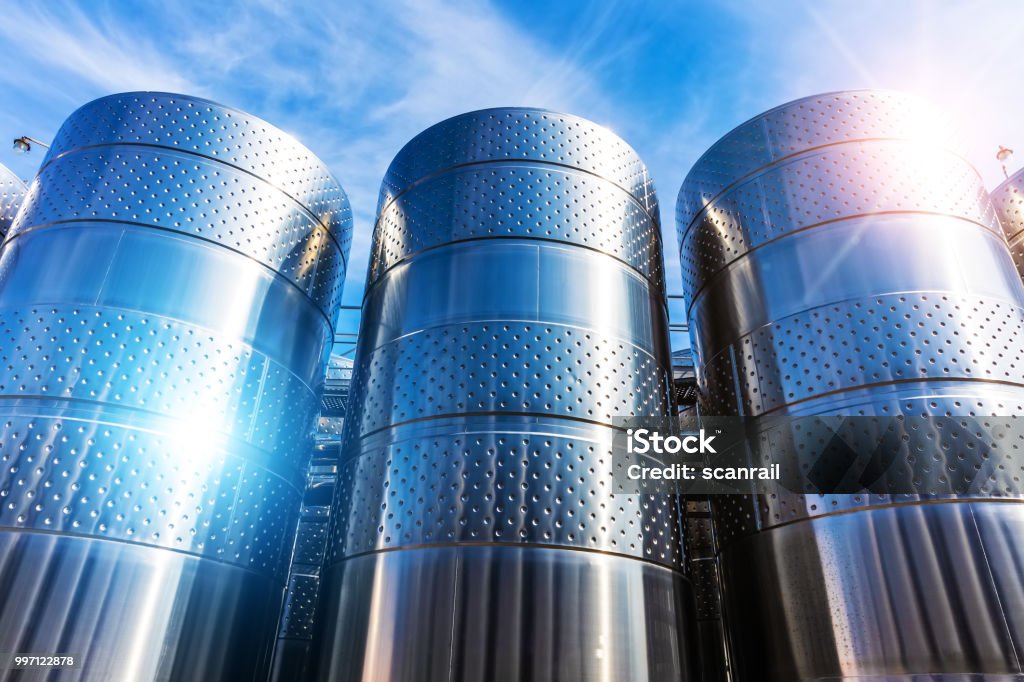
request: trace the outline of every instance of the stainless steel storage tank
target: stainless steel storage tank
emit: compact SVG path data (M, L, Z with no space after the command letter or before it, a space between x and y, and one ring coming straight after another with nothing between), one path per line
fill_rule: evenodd
M348 199L322 163L293 139L262 120L206 100L174 94L139 92L101 98L79 109L62 125L8 236L0 260L0 586L0 651L76 654L83 679L140 680L265 680L304 481L350 235Z
M574 116L533 109L491 109L457 116L428 129L402 148L383 181L343 446L340 480L325 579L321 679L366 681L685 680L688 661L683 620L688 588L682 573L675 501L666 496L611 495L612 417L669 414L671 383L657 203L648 172L633 150L609 131Z
M898 93L866 91L825 94L788 103L744 123L720 140L697 163L682 185L678 206L678 231L704 415L1019 415L1024 413L1024 296L988 197L974 169L951 149L939 117L929 105ZM978 674L982 680L1022 672L1018 655L1024 645L1024 575L1021 566L1024 508L1013 500L956 499L913 494L800 496L782 491L761 497L717 496L713 509L729 638L738 680L913 679ZM930 455L940 460L946 453L938 446Z
M1004 234L1008 243L1013 261L1019 273L1024 277L1024 169L1007 179L992 191L992 199Z
M25 183L13 172L5 166L0 165L0 237L6 234L10 227L23 200L27 190Z

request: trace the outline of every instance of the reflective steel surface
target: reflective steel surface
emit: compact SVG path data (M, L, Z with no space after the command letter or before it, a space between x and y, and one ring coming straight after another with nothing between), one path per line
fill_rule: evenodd
M494 109L465 114L435 125L415 138L395 158L383 183L359 336L322 601L321 679L370 681L689 680L688 581L683 577L676 502L670 497L611 495L612 416L668 414L672 389L657 205L648 172L633 150L608 131L578 117L531 109Z
M70 652L82 656L84 667L67 675L92 680L264 680L267 673L304 484L351 229L347 198L323 165L292 138L259 119L205 100L164 93L129 93L98 99L75 112L60 129L0 253L0 545L0 651Z
M974 169L955 152L940 117L925 103L892 92L839 92L798 100L764 113L727 134L696 163L680 190L677 219L702 413L725 415L1019 415L1024 413L1024 292L989 199ZM721 578L725 624L736 680L831 680L1004 679L1021 672L1024 572L1018 556L1024 509L1017 500L949 499L922 485L919 494L900 496L802 496L784 491L756 497L718 496L711 507ZM938 445L931 456L940 467L947 451Z
M27 191L27 186L13 171L0 164L0 237L6 234L14 220L17 212Z
M1024 277L1024 169L1007 179L992 191L992 199L1004 234L1008 243L1014 263L1019 273Z

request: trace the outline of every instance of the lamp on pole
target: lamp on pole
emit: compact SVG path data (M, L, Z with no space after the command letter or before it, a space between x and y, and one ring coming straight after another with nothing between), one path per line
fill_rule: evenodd
M13 147L16 152L21 153L28 153L31 149L33 144L38 145L49 150L50 145L29 136L22 136L17 138L13 142Z
M1012 149L1000 145L995 157L1001 164L1005 179L1008 178L1007 163L1014 153Z

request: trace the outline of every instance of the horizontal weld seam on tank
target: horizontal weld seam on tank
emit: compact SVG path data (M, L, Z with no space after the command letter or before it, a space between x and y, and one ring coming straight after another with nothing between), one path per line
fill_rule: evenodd
M755 169L741 176L725 187L712 197L707 199L699 211L692 217L684 231L680 236L680 242L685 238L699 218L706 212L709 207L732 189L764 171L782 163L807 154L824 149L848 145L856 145L867 142L902 142L925 147L925 142L903 137L879 137L877 138L862 138L839 141L807 148L779 158L769 163ZM927 145L930 149L943 151L963 161L974 173L978 179L982 180L980 174L971 162L958 152L951 148L941 145ZM690 172L697 168L700 159ZM684 188L687 183L684 178Z
M79 223L92 223L124 225L168 232L211 244L237 255L241 256L259 265L273 274L276 279L286 283L298 290L325 320L333 336L334 328L330 315L306 292L294 281L284 275L271 266L250 255L217 241L198 235L167 227L132 221L103 218L76 218L58 220L40 224L18 231L12 235L10 232L1 244L5 245L12 242L23 235L43 229L55 227L62 227ZM196 327L193 321L179 320ZM142 312L152 315L149 311L137 311ZM153 316L168 317L160 315Z
M1024 381L1018 382L980 377L927 376L917 378L903 379L894 379L878 382L871 382L820 393L804 398L785 403L777 407L749 416L756 417L768 415L806 402L854 391L891 385L900 385L918 383L945 382L968 383L978 383L995 384L1005 386L1024 387Z
M1024 497L962 497L946 499L933 499L913 500L898 502L867 504L863 506L816 513L804 517L783 521L767 526L760 527L755 531L734 536L719 547L719 552L744 539L777 529L826 518L855 514L868 511L897 508L951 504L1024 504ZM853 493L845 493L843 497L851 497Z
M657 281L626 261L616 256L598 248L569 241L546 237L541 237L529 235L488 235L473 237L463 238L429 246L404 256L379 272L366 288L363 297L364 303L370 290L389 272L400 265L406 263L420 255L450 246L481 241L502 240L511 240L531 242L539 241L584 249L608 257L625 266L645 280L654 292L661 292L660 298L667 311L667 302L665 298L663 286L658 286Z
M968 224L979 227L1002 241L1004 240L1003 234L984 224L972 219L952 214L918 209L911 210L898 210L876 211L844 216L819 222L790 231L752 247L733 259L728 261L704 279L704 284L694 293L690 295L687 308L687 317L708 288L712 286L732 264L741 261L762 248L807 231L851 220L861 219L874 216L905 215L922 215L959 220ZM683 251L680 247L680 256Z
M261 468L301 493L303 489L304 473L301 468L294 470L300 474L295 481L270 464L276 459L274 451L264 449L240 437L223 434L229 442L225 446L216 449L223 455ZM9 401L27 401L63 403L69 406L80 404L101 407L107 412L118 410L127 413L140 413L180 421L180 417L169 416L165 413L123 404L85 398L65 397L50 395L0 395L0 406ZM101 421L91 418L81 418L62 416L62 420L96 424L101 424L154 435L171 436L174 424L168 424L168 430L140 427L133 424L106 420ZM267 456L263 461L247 457L230 448L232 442L242 444L242 451L256 451ZM50 415L45 414L36 416L46 419L55 418Z
M996 300L1018 310L1024 311L1024 307L1013 301L1006 299L996 299L975 294L964 294L947 290L896 290L838 299L799 310L788 314L781 318L769 321L755 327L736 339L730 341L720 348L716 348L713 353L703 365L705 366L727 352L732 345L758 331L769 328L777 324L781 320L847 303L861 301L871 301L875 304L873 299L901 295L929 294L941 297L952 295L978 299Z
M863 218L878 215L910 215L919 214L938 217L952 218L965 221L976 225L1004 240L1009 241L1002 229L1001 224L996 216L997 229L973 219L950 213L917 208L918 209L904 209L874 210L863 213L852 214L811 224L792 230L752 247L739 256L727 262L726 266L736 261L766 245L776 242L792 234L797 234L813 228L851 219ZM690 236L688 232L682 239L678 248L680 259L682 257L686 239ZM1024 232L1023 228L1017 235Z
M856 88L831 90L815 94L798 97L760 112L736 125L720 138L705 152L699 157L698 162L706 157L713 156L719 145L739 131L754 123L766 118L775 113L780 112L800 103L833 96L864 94L868 95L879 94L886 94L916 101L920 104L929 104L929 100L910 94L904 90L888 88L860 87Z
M169 320L218 336L223 336L223 332L213 328L198 324L193 321L140 309L106 305L99 306L94 303L79 303L79 307L88 307L94 310L117 311L124 311L141 314L156 319ZM274 359L264 352L243 339L237 339L238 343L254 353L263 357L292 376L316 399L320 394L320 390L313 388L300 376L292 372L290 368ZM14 311L25 308L32 308L50 306L63 306L70 305L68 301L37 301L30 303L15 305L0 306L0 311L9 310ZM8 396L0 395L0 399L12 397L16 398L21 396ZM323 379L317 377L317 381L322 383Z
M322 166L323 162L310 150L294 136L259 116L230 105L217 101L195 95L174 92L163 90L131 90L124 92L108 94L88 102L72 113L72 117L79 112L109 100L116 102L131 98L157 100L162 98L170 100L169 104L185 104L198 103L211 106L224 111L238 114L249 123L258 124L265 127L264 132L268 129L277 133L310 156ZM824 95L837 93L821 93Z
M211 561L267 579L284 586L286 582L286 576L284 571L263 572L240 563L235 563L215 556L191 552L185 550L116 537L102 536L91 534L83 534L72 529L56 530L41 529L32 527L0 526L4 533L25 534L34 534L61 537L72 537L85 540L123 544L141 548L161 550L199 561Z
M653 353L625 338L613 335L609 333L580 325L541 320L532 320L503 318L499 319L474 319L463 322L443 322L400 335L366 351L370 355L398 341L404 340L429 331L450 326L457 326L465 324L502 324L517 323L539 325L552 325L601 335L604 340L613 340L627 345L653 360L656 368L671 374L671 366L664 366Z
M459 423L458 428L454 428L446 433L442 434L433 433L428 437L440 439L450 438L455 439L478 435L500 435L512 437L519 437L525 435L554 438L567 438L577 442L599 445L609 444L594 435L575 433L568 435L555 429L532 429L527 431L506 426L499 428L493 428L489 426L473 428ZM414 431L388 440L388 446L418 441L425 437L423 433ZM623 432L623 428L606 423L598 425L592 425L605 430ZM362 457L367 453L361 451L357 454L343 459L344 462L351 462ZM527 427L535 427L537 422L524 422ZM518 416L514 414L502 413L502 416ZM544 426L551 425L549 420Z
M413 545L380 548L343 556L324 565L333 566L353 559L380 554L386 554L404 551L411 551L471 548L510 548L567 550L613 557L642 562L676 573L688 581L690 580L683 567L677 566L675 560L665 564L654 559L627 554L615 551L575 545L497 540L493 541L448 542L440 543L421 543Z
M372 436L403 426L422 422L449 419L459 419L469 417L496 416L531 417L542 417L559 420L564 420L604 427L615 430L624 431L626 427L618 427L606 422L587 419L579 417L548 412L502 411L474 411L470 412L456 412L422 417L390 423L386 426L367 432L358 434L358 440L363 440ZM350 457L344 461L348 461L356 458Z
M99 144L80 146L63 151L52 158L48 158L44 164L37 172L37 176L52 163L63 158L83 151L108 147L137 147L170 151L185 154L210 161L245 174L257 180L283 195L295 204L317 225L323 228L342 256L344 262L347 258L336 236L306 205L281 187L271 182L266 178L246 169L227 162L217 157L203 154L193 151L170 146L135 142L109 142ZM335 183L342 192L341 186L335 178Z
M552 161L528 158L513 159L509 158L500 159L483 159L449 166L426 175L411 182L396 193L384 204L378 209L378 218L374 226L375 230L380 216L391 204L411 190L421 185L446 174L451 171L475 166L501 164L531 167L542 165L560 168L578 172L594 177L615 187L627 194L631 199L657 226L660 222L657 215L652 215L650 211L643 203L641 198L637 197L631 191L614 181L604 176L584 168Z

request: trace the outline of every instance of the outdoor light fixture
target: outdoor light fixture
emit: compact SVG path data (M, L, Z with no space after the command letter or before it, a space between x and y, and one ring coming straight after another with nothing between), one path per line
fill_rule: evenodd
M32 144L36 144L44 148L49 149L50 145L28 136L23 136L15 139L13 142L13 149L19 153L27 153L32 149Z
M1014 153L1012 149L1000 145L995 158L1001 163L1004 177L1008 179L1008 174L1006 164L1012 157Z

